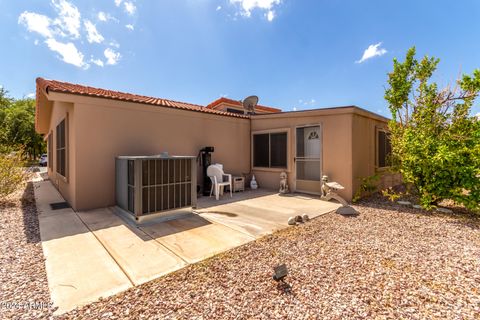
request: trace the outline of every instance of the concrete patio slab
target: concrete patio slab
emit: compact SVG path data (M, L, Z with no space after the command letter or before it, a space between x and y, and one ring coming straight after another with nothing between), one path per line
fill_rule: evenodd
M131 282L100 243L79 218L72 209L63 209L58 212L48 212L49 201L60 202L54 195L58 193L49 181L34 182L37 204L43 211L39 216L40 233L45 260L48 283L52 301L55 307L59 307L54 314L61 314L74 308L120 292L132 286ZM40 195L48 194L45 198Z
M223 207L227 205L210 208L208 211L204 209L205 210L196 211L200 216L212 222L223 224L233 229L249 235L255 238L259 238L286 227L282 224L276 223L262 218L257 215L248 215L243 212L244 207L231 204L227 207Z
M203 198L199 199L197 213L209 220L226 225L234 229L248 234L257 238L284 228L288 226L288 218L292 216L307 214L310 218L314 218L326 213L336 210L340 205L339 203L323 201L314 196L299 194L293 194L281 195L277 193L270 193L263 191L257 196L252 198L234 202L226 202L217 206L214 198Z
M214 223L195 214L189 216L156 224L142 226L139 228L160 243L164 245L176 254L188 262L191 263L197 262L253 240L256 238L235 230L221 224Z
M103 245L114 259L135 285L141 284L184 267L188 264L168 249L134 226L129 224L118 216L109 208L101 209L83 212L77 212L80 217Z

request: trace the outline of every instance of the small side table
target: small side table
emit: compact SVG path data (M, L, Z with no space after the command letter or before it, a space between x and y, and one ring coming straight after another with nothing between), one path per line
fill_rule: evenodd
M245 189L245 178L241 176L234 176L233 178L232 176L233 182L233 192L244 191Z

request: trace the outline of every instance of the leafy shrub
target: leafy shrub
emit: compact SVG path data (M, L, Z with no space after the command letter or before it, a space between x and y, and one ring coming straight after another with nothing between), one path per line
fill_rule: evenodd
M472 76L463 75L454 88L448 87L439 91L437 83L429 82L440 60L425 56L421 61L415 60L415 47L408 51L404 63L394 59L394 69L388 76L388 87L384 93L392 115L389 127L391 132L392 152L392 163L395 169L401 173L405 182L414 184L420 198L420 204L427 209L434 207L443 199L450 199L471 209L479 208L480 198L480 120L471 114L471 108L480 90L480 70L475 70Z
M25 179L25 174L21 166L22 160L18 154L0 154L0 201L5 201L7 196L11 194L17 190L21 186Z
M363 196L368 195L376 191L377 191L378 186L378 182L380 178L380 176L378 173L371 176L360 178L361 181L360 186L357 190L352 200L354 203L359 201Z
M381 191L383 196L387 198L388 198L389 201L394 202L399 199L402 195L402 193L398 193L394 191L392 187L385 189Z

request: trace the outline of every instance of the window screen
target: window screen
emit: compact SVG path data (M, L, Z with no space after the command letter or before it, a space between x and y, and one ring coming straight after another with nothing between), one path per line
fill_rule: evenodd
M66 177L66 132L65 119L64 119L57 125L56 130L56 147L57 169L57 173L58 173L64 177Z
M52 171L53 169L53 132L50 132L49 136L48 134L48 143L47 141L48 147L47 162L48 166Z
M377 148L378 152L377 157L378 157L377 162L378 167L383 168L381 167L386 167L390 165L389 160L391 153L391 148L390 133L383 131L378 130L380 131L377 131Z
M254 167L269 167L269 134L257 134L253 136L253 159Z
M281 132L279 133L253 134L253 163L254 167L279 168L287 168L287 132Z
M287 168L287 135L284 131L284 133L278 133L270 134L270 167L279 168Z

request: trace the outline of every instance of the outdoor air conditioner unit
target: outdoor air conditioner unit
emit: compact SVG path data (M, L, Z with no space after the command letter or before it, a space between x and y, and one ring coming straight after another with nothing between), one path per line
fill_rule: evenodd
M138 222L141 218L157 216L170 216L180 209L196 207L197 193L197 186L196 157L184 156L167 156L160 155L156 156L120 156L116 158L116 203L118 207L127 212Z

